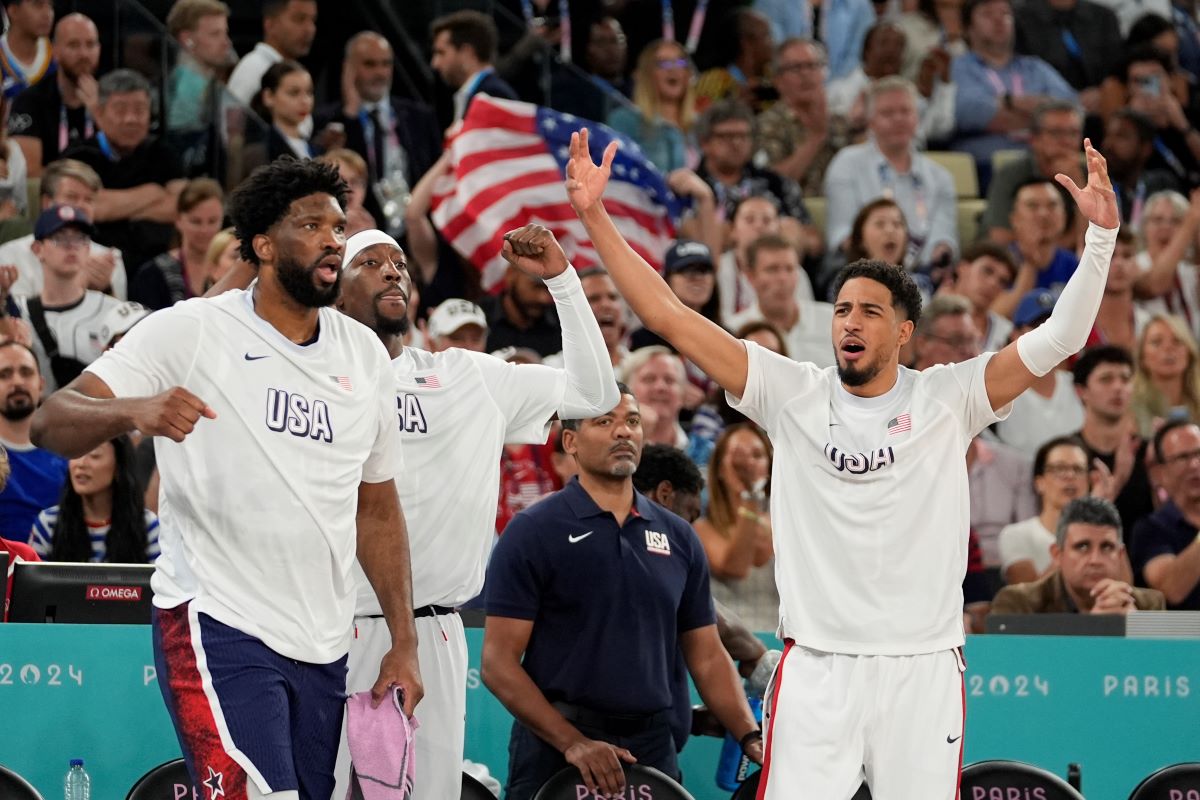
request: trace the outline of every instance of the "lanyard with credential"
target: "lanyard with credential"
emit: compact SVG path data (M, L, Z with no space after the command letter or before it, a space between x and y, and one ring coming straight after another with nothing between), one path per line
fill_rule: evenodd
M1002 96L1008 94L1014 97L1019 97L1024 94L1023 81L1019 73L1015 72L1015 67L1010 70L1011 88L1007 86L998 72L991 67L985 66L984 71L986 77L993 87L998 95Z
M97 143L101 151L109 161L114 162L119 160L114 151L105 133L102 131L96 135Z
M923 238L927 231L929 220L928 206L924 189L923 182L914 169L910 169L908 176L911 182L913 198L916 216L915 225L910 225L910 231ZM886 160L879 164L879 174L880 182L883 188L882 197L896 201L896 186L900 176Z
M58 149L60 154L66 150L71 140L67 109L65 105L60 103L60 115L58 135ZM94 133L94 128L92 120L88 111L84 107L84 117L85 121L83 137L84 140L91 138Z

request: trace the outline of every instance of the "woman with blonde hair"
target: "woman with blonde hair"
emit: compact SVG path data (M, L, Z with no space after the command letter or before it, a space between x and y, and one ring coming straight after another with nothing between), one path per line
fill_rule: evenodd
M749 422L730 425L718 439L708 467L708 507L705 515L694 524L709 561L713 598L736 612L753 631L774 631L779 623L779 595L774 581L772 531L768 505L772 450L768 437L756 426Z
M664 173L691 166L698 160L690 131L696 117L694 68L683 46L675 42L659 39L648 44L639 56L633 79L633 105L617 108L609 116L606 124L637 142L648 159Z
M204 291L206 292L230 270L240 258L239 251L240 242L233 227L228 227L218 232L213 238L210 244L204 260Z
M1160 313L1154 315L1145 326L1138 342L1134 380L1132 410L1139 435L1145 438L1152 437L1160 420L1178 418L1200 421L1200 350L1195 339L1181 318L1173 315Z

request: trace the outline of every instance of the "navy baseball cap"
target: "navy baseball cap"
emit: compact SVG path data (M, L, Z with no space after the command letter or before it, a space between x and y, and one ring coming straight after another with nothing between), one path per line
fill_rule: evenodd
M1027 327L1045 320L1051 313L1055 304L1057 297L1053 292L1047 289L1035 289L1028 292L1021 298L1013 316L1014 327Z
M706 266L710 269L714 269L714 262L710 248L701 242L692 240L677 240L668 251L664 259L664 272L669 274L693 267L700 266Z
M84 211L77 207L66 205L53 205L40 213L34 224L34 239L40 242L66 227L74 227L84 232L90 237L94 235L94 227L90 219Z

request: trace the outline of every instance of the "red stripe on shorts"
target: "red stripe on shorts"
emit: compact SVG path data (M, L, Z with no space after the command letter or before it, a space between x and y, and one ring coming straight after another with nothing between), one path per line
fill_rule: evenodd
M755 800L764 800L767 790L771 760L771 755L774 744L773 730L776 720L776 712L782 687L784 665L787 657L794 644L794 640L788 639L776 668L775 679L769 712L769 721L766 733L766 749L757 792Z
M195 771L196 789L200 799L247 800L247 774L229 755L223 747L213 711L205 694L196 659L189 621L188 607L186 603L172 609L157 609L163 651L168 671L166 678L175 706L175 717L180 728L179 734L188 751L189 760Z
M956 790L954 796L954 800L961 798L961 780L963 765L963 758L965 734L965 722L967 701L966 697L965 678L965 672L960 672L961 693L962 699L963 721L959 741L960 746L958 760L958 767L956 781ZM958 649L958 658L963 658L961 649Z

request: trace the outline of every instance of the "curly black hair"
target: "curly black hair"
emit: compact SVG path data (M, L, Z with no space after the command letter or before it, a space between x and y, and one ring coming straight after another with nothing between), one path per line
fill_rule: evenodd
M867 278L885 286L891 293L893 307L914 323L919 322L922 310L922 301L920 292L915 282L904 268L881 261L861 259L849 264L838 273L833 286L833 297L837 297L846 281L856 278Z
M256 169L234 191L229 199L228 213L234 224L240 244L240 257L258 267L260 261L253 247L253 237L266 233L285 216L291 204L297 200L316 194L327 194L334 197L342 209L346 208L347 185L341 178L336 166L312 160L299 160L289 156L284 156Z
M640 462L633 476L633 482L636 489L644 494L650 494L663 480L670 481L676 492L699 494L703 488L704 482L700 471L684 452L674 447L658 444L648 444L643 447Z

